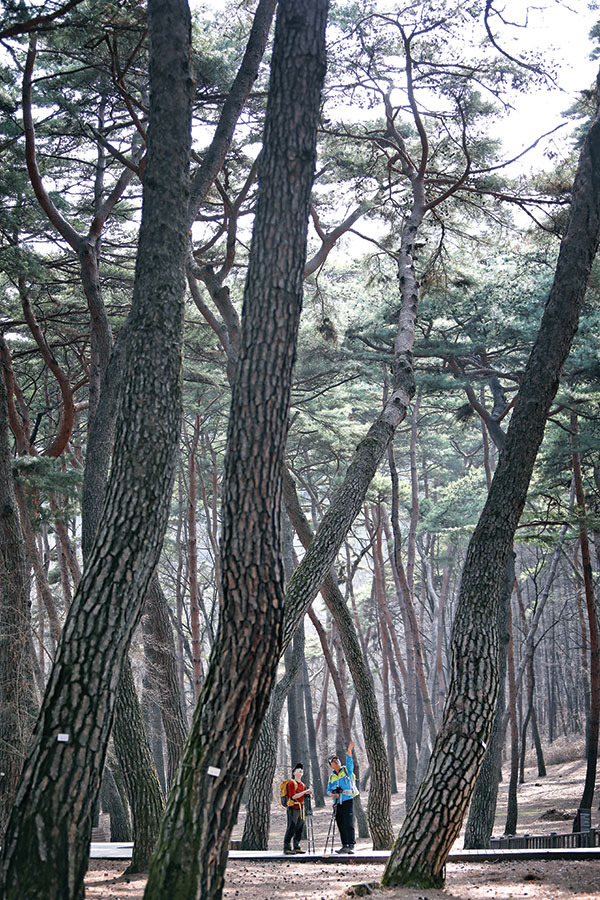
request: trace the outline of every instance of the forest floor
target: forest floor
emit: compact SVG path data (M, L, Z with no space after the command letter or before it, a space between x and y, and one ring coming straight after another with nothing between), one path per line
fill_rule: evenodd
M448 863L444 890L377 889L370 896L387 900L527 900L596 900L600 897L600 862L559 860L546 862ZM292 860L283 862L249 863L242 860L230 861L226 872L225 900L333 900L352 895L352 886L359 883L379 881L383 870L382 864L306 863L296 864ZM577 760L549 765L546 778L537 777L537 769L525 769L525 783L519 786L519 817L517 833L543 834L553 832L569 832L582 791L585 774L585 761ZM145 877L124 875L126 863L122 861L92 860L86 880L86 900L142 900ZM329 810L315 810L314 828L317 851L324 846L329 820ZM282 841L284 815L273 807L270 849L278 848ZM495 835L502 835L506 808L507 783L503 782L500 787ZM394 827L399 828L404 814L403 802L395 798L392 803ZM241 816L232 838L240 838L243 821ZM598 827L598 809L592 809L592 826ZM357 850L370 848L370 842L358 840ZM460 837L456 848L463 845Z

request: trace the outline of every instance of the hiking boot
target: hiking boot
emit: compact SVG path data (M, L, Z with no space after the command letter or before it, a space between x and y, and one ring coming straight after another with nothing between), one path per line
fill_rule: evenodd
M283 853L286 855L291 855L295 852L290 848L284 848Z
M338 854L346 853L347 851L347 850L346 846L342 846L342 847L335 851Z
M299 847L296 848L295 847L293 852L296 854L305 854L305 850L304 850Z

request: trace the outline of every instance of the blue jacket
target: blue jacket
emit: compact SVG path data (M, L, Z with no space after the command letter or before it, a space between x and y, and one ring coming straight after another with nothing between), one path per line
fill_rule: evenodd
M329 777L327 787L327 795L333 795L333 791L337 788L343 789L343 794L339 795L338 803L351 799L358 794L355 784L353 770L353 758L349 754L346 758L346 764L340 768L339 773L332 772Z

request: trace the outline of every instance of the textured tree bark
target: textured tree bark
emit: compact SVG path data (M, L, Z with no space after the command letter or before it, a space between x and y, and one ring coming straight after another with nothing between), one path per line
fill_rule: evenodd
M490 491L467 552L453 630L451 678L444 716L425 778L400 833L382 880L384 884L441 885L446 858L460 828L489 739L497 693L497 606L502 590L503 579L550 406L558 387L560 373L577 327L580 309L600 237L600 122L595 118L582 146L574 187L570 217L561 245L554 279L537 338L526 368Z
M289 736L291 761L292 767L299 761L305 766L308 774L308 745L304 712L304 702L299 677L301 670L301 665L297 665L295 678L291 682L287 697L288 732ZM286 672L289 671L292 655L300 654L300 659L304 659L305 641L304 622L300 622L292 643L284 657Z
M122 667L117 696L113 729L113 738L116 754L119 760L132 817L134 844L131 862L126 872L146 872L155 845L164 808L164 800L141 711L130 662L126 657Z
M36 713L30 651L29 581L24 539L14 490L9 435L7 392L2 370L0 365L0 636L0 842L5 830L25 756Z
M586 506L580 456L577 440L578 425L576 412L572 411L570 420L571 428L572 457L573 473L579 523L579 544L581 556L589 633L590 698L586 734L586 778L579 808L591 809L595 787L600 726L600 638L596 605L594 594L592 569L588 534L585 522Z
M499 640L498 663L499 690L493 726L486 754L478 776L470 806L465 832L464 849L488 849L494 824L501 767L502 749L504 744L505 730L504 720L508 635L507 627L514 576L514 556L509 563L506 575L503 594L498 610L498 630Z
M192 658L192 664L194 699L195 703L200 695L202 680L201 639L200 622L200 608L198 578L198 563L196 521L197 485L196 472L197 450L200 424L199 415L196 415L194 429L189 452L189 484L187 514L188 538L188 568L190 611Z
M172 784L188 731L188 727L180 688L175 641L168 609L168 602L163 592L157 575L153 575L145 600L142 621L142 626L144 637L144 651L150 686L160 708L165 735L167 756L167 788Z
M316 808L323 808L325 805L322 782L321 781L321 769L319 762L311 689L310 684L308 667L305 659L303 662L303 673L302 682L304 695L305 713L307 725L307 732L309 747L311 779L310 786L313 790L312 797L313 803Z
M519 745L517 711L517 703L515 677L515 663L512 615L512 611L509 607L507 619L509 636L507 660L509 694L508 705L510 729L510 775L508 787L507 808L507 813L505 825L505 834L515 834L518 817L518 802L517 798L519 757Z
M157 561L168 516L179 428L181 349L185 282L183 276L188 245L187 218L192 82L190 70L190 22L188 4L180 0L149 0L149 14L151 99L148 155L122 406L104 512L88 565L70 609L6 835L3 851L2 878L5 899L81 900L88 853L92 811L96 803L120 671L149 580Z
M167 806L158 848L151 864L145 897L149 900L169 894L175 900L220 898L230 835L239 807L243 783L269 700L270 691L281 651L281 625L283 618L283 575L280 546L281 468L285 447L292 374L301 304L310 194L314 175L316 132L325 66L326 0L285 0L279 4L271 68L271 77L260 166L257 205L244 298L240 347L233 386L225 465L221 552L223 596L219 628L189 738Z

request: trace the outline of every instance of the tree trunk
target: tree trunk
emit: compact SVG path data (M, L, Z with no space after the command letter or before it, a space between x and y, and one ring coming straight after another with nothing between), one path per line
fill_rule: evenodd
M506 574L503 594L498 609L498 633L499 637L498 658L498 675L499 683L498 696L491 735L486 754L475 785L465 832L464 849L488 849L493 831L497 804L498 789L501 773L501 763L505 734L504 714L505 710L505 687L507 663L508 636L508 616L510 612L510 602L514 579L514 554L510 559Z
M600 722L600 640L597 609L594 594L592 569L587 528L585 523L586 507L580 456L577 443L577 413L571 411L571 434L573 471L579 523L579 543L581 555L589 632L590 699L586 733L586 777L580 805L581 809L591 809L593 800L596 776Z
M384 884L415 884L421 886L441 885L446 857L459 831L485 751L491 728L498 686L497 665L497 605L501 595L503 578L550 407L558 386L560 374L578 324L578 318L600 234L600 121L594 120L583 144L574 186L571 213L561 245L554 281L541 323L537 339L526 368L488 497L468 549L453 630L451 680L443 719L425 779L406 818L382 880Z
M197 702L200 693L202 682L201 636L200 627L200 606L198 582L198 563L196 521L196 503L197 497L196 460L200 423L200 415L196 414L193 436L189 450L189 484L187 514L188 538L188 572L190 607L190 613L194 702Z
M517 714L517 704L515 678L514 631L512 621L512 613L509 608L508 617L509 638L507 662L509 693L510 751L510 776L508 788L507 809L507 814L505 826L505 834L515 834L518 816L518 808L517 793L519 769L519 746Z
M287 696L288 728L290 747L291 765L293 766L300 761L308 773L308 747L304 709L304 700L302 688L299 678L302 666L296 666L296 676L292 681ZM305 644L304 623L301 622L293 640L292 647L288 648L285 655L286 673L289 673L289 668L292 663L291 656L299 653L302 660L304 660Z
M323 808L325 805L320 769L315 726L314 720L312 699L308 668L305 658L303 664L303 676L302 683L304 695L305 712L307 727L307 732L309 748L311 779L310 784L313 791L312 798L315 808Z
M145 897L149 900L169 894L175 900L220 898L231 830L239 808L241 788L266 710L280 654L284 596L280 541L281 469L285 447L292 376L302 296L302 277L306 254L307 225L315 159L316 134L325 64L326 1L285 0L279 4L271 67L271 77L259 174L259 187L244 299L241 336L232 396L225 461L221 561L223 595L219 627L186 749L169 800L157 851L152 861Z
M146 872L151 854L155 844L164 807L164 803L157 772L151 752L136 691L130 662L128 658L123 663L117 696L113 734L115 750L121 769L133 822L134 845L132 859L127 872Z
M144 194L122 405L113 461L102 519L86 569L69 612L9 825L3 850L2 873L5 899L81 900L88 855L92 811L95 807L113 713L118 679L148 583L157 561L168 516L179 430L181 385L181 348L185 283L183 274L188 247L187 218L192 81L190 72L189 9L182 0L149 0L150 67L150 120Z
M10 447L6 384L0 369L0 518L0 841L2 840L17 787L36 713L30 650L30 638L29 581L24 539L14 490Z
M145 600L142 619L145 658L152 691L160 707L166 742L167 760L167 787L172 784L188 730L187 723L180 686L175 643L168 608L168 603L156 574L152 578Z
M110 828L110 841L120 843L132 841L131 828L128 813L116 784L111 767L107 764L104 770L102 781L100 796L102 811L109 814Z

